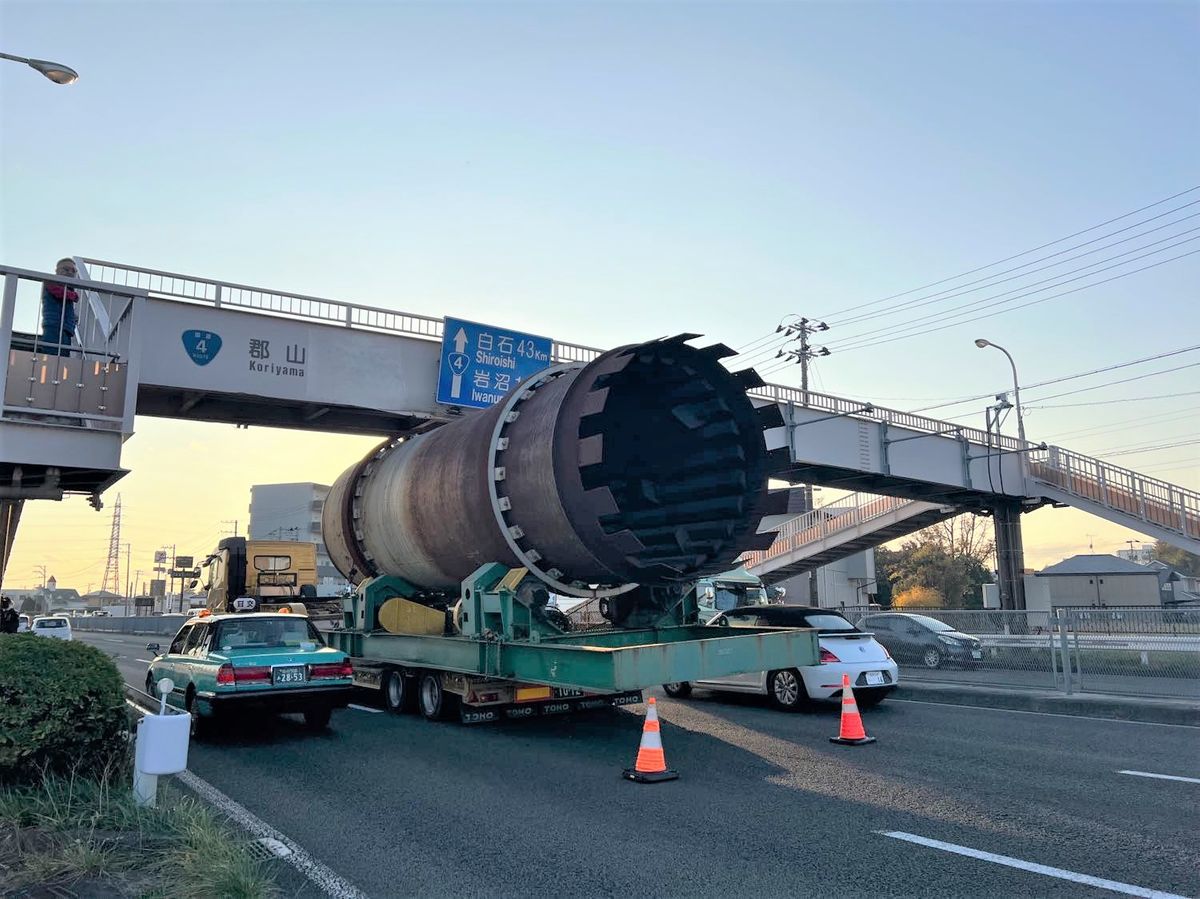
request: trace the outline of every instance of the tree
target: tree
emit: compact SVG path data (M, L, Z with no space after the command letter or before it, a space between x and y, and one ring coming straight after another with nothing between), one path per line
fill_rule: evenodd
M926 588L933 591L947 608L982 608L981 584L993 582L986 563L994 552L994 542L986 522L972 514L964 514L920 531L897 550L879 550L876 555L877 580L889 583L894 605L902 593L917 588Z
M942 608L944 604L943 597L934 589L922 586L914 586L895 594L892 604L892 608L901 609Z
M1155 559L1169 566L1181 574L1193 577L1200 577L1200 557L1160 540L1154 544L1153 555Z

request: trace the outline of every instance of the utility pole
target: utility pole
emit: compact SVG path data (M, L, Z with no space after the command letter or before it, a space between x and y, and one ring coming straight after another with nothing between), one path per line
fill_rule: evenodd
M38 565L34 567L34 572L40 575L42 589L44 590L46 586L47 574L47 569L45 565Z
M223 525L227 525L232 524L232 536L237 537L238 535L238 527L239 523L238 520L222 520L221 523Z
M127 543L122 546L124 546L126 557L126 564L125 568L126 572L125 609L125 617L129 617L130 605L132 598L132 588L131 579L132 575L131 564L131 544Z
M809 375L811 362L814 358L830 356L830 350L825 346L813 347L809 339L812 334L829 330L829 326L824 321L814 321L801 317L797 322L784 326L788 337L794 332L798 332L799 350L779 350L775 356L789 358L801 366L801 405L808 406L809 400ZM814 511L815 503L814 492L811 484L804 485L806 512ZM816 605L816 580L814 575L810 580L811 597Z

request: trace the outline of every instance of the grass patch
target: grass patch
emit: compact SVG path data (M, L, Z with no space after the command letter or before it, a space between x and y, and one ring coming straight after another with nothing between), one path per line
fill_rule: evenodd
M45 776L40 783L0 788L0 896L34 887L69 889L77 894L182 899L261 899L278 895L266 864L249 855L248 838L205 805L168 783L160 783L158 807L140 808L133 800L127 764L110 767L94 778L71 774Z

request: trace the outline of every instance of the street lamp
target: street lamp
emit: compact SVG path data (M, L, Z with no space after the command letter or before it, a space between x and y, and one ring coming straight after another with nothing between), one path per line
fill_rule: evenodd
M978 348L992 347L1002 352L1007 358L1010 363L1013 375L1015 404L1019 438L1022 444L1026 444L1026 439L1019 390L1019 381L1016 366L1012 356L1005 348L983 338L973 341Z
M27 64L56 84L65 85L71 84L78 80L79 74L69 67L59 63L43 60L22 57L8 54L0 53L0 58Z

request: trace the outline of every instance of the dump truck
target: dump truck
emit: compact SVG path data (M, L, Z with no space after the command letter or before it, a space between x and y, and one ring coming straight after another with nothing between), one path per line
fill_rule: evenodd
M344 601L341 623L325 636L352 657L357 685L380 690L388 710L475 723L638 702L648 686L736 673L812 665L820 658L816 632L801 629L707 627L700 623L696 581L731 569L740 554L769 545L775 535L758 532L762 518L785 511L787 491L769 492L767 479L789 464L788 449L768 450L765 433L784 424L776 406L752 404L746 391L763 383L751 369L732 373L719 361L733 352L724 346L693 347L687 334L606 351L590 362L551 366L515 387L495 405L416 436L386 441L336 479L323 508L322 537L334 565L356 588ZM548 601L551 594L596 600L604 626L580 631Z
M277 611L286 607L290 611L306 614L314 620L341 621L341 599L320 599L317 595L317 545L312 542L251 540L241 536L221 539L216 549L201 562L204 570L202 588L206 593L205 607L215 614L231 612Z

